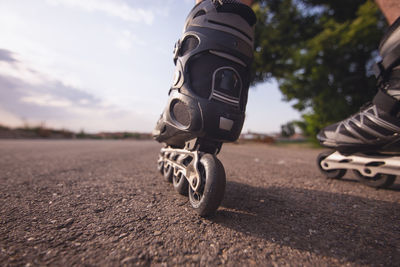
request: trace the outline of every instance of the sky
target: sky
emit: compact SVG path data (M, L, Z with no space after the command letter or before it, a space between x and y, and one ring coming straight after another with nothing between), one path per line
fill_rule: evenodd
M126 131L151 132L155 124L166 104L174 70L172 52L174 44L181 34L185 18L194 4L194 0L11 0L0 0L0 124L13 127L28 125L32 126L43 125L52 128L91 132L108 131ZM290 103L284 102L275 81L258 85L250 89L245 122L243 132L271 133L280 131L280 125L289 121L300 118L299 113L292 108Z

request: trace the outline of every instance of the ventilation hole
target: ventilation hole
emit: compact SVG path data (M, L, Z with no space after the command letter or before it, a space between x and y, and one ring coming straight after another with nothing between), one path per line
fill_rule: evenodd
M198 11L194 16L193 19L200 16L204 15L207 13L203 10Z
M199 43L199 41L196 37L192 36L187 36L182 43L181 48L179 54L180 56L184 56L185 55L189 52L197 47Z
M216 72L215 77L214 84L214 88L216 91L224 93L226 95L238 98L240 97L241 88L241 84L240 79L236 73L233 70L225 68Z
M376 167L381 166L385 164L385 162L381 162L377 161L378 162L371 162L365 165L368 167Z
M190 117L189 110L185 103L184 103L180 101L174 101L176 102L172 103L172 115L175 120L184 126L189 126L190 124Z

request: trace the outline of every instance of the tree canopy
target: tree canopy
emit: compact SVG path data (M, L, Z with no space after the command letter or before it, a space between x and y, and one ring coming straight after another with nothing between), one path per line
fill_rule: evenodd
M276 79L285 101L294 101L293 107L302 113L303 121L298 124L307 135L314 136L322 128L327 125L341 120L357 111L364 103L371 100L376 92L375 86L376 82L371 70L378 56L377 47L387 25L376 4L371 0L260 0L253 6L258 18L255 36L255 60L253 66L253 82L256 83Z

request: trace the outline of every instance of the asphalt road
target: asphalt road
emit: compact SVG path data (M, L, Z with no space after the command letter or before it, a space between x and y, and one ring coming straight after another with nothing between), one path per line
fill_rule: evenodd
M225 198L215 217L210 219L199 218L191 208L187 199L175 193L171 184L164 182L156 169L156 160L161 146L155 142L113 141L0 141L0 266L26 266L49 265L53 266L90 265L116 266L121 265L212 265L223 264L231 266L253 265L268 266L400 266L400 179L390 189L378 190L361 185L353 175L346 175L343 180L328 180L320 174L315 164L315 159L320 150L286 148L261 145L225 145L219 157L225 166L227 177L227 184Z

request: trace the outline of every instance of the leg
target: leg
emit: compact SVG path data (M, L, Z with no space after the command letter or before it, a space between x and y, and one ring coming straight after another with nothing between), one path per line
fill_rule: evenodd
M194 138L201 137L204 142L212 144L203 146L210 152L222 142L235 141L239 136L243 125L245 108L250 80L250 71L253 55L253 29L256 19L253 11L247 6L237 1L227 0L205 0L193 8L186 21L182 38L176 43L174 61L176 65L175 78L169 93L170 97L166 108L153 133L154 138L160 142L164 142L171 146L183 148L186 142Z
M396 0L375 0L382 12L385 16L387 20L390 25L393 24L395 20L396 20L400 13L400 1Z
M358 113L338 123L327 127L320 132L317 137L320 141L322 145L336 149L343 152L373 152L379 150L393 150L398 152L400 148L400 16L390 27L380 44L379 50L382 60L376 64L376 74L378 81L378 92L371 104L366 106Z
M162 149L158 163L159 169L167 181L172 181L176 190L181 194L188 194L191 205L201 216L208 216L215 212L222 200L225 188L225 174L223 166L216 156L220 149L223 142L235 141L239 137L244 121L244 115L250 81L250 67L252 63L255 15L250 7L238 1L232 0L205 0L198 3L190 12L186 20L182 37L175 45L174 60L176 67L173 84L169 91L169 101L153 132L153 136L157 141L166 143L167 147Z

